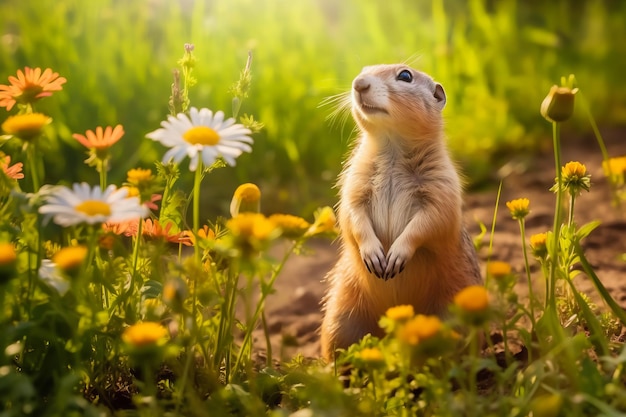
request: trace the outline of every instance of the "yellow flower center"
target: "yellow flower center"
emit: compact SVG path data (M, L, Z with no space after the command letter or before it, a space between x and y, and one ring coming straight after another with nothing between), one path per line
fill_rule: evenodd
M29 114L22 114L9 117L2 125L2 130L8 134L17 136L24 140L29 140L40 134L43 127L51 122L52 118L40 113L33 113Z
M195 126L183 133L183 139L189 143L193 145L199 144L205 146L213 146L219 143L220 137L218 133L214 130L206 126Z
M76 210L86 214L90 216L95 216L100 215L109 216L111 213L111 209L110 205L102 201L96 200L87 200L75 206Z

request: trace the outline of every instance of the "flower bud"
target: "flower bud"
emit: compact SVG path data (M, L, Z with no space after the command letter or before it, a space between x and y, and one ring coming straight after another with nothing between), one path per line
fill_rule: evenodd
M236 190L231 201L230 210L231 215L233 218L242 213L260 213L260 205L261 191L254 183L246 183L239 186Z
M562 122L568 120L572 115L574 108L575 95L578 91L578 88L560 87L554 84L550 90L550 91L542 103L540 111L542 116L547 120L551 122Z

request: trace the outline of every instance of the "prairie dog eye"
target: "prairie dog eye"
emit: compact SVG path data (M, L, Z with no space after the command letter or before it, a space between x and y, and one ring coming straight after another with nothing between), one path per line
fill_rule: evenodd
M398 81L402 81L404 82L411 83L413 79L413 77L412 73L408 70L403 70L398 73L397 78Z

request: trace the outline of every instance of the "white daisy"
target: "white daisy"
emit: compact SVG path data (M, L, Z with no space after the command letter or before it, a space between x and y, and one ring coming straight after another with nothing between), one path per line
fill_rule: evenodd
M176 117L168 115L168 120L161 123L162 127L146 135L150 139L158 141L171 149L164 154L163 163L171 161L178 163L188 156L191 160L189 168L191 172L197 170L200 155L203 163L207 167L213 164L218 157L222 157L229 165L235 165L235 159L244 152L250 152L253 141L248 135L252 132L240 124L235 124L235 119L231 118L224 120L224 113L220 111L214 113L206 108L198 109L191 107L189 116L180 112Z
M127 197L128 190L124 188L119 189L114 185L108 186L103 192L99 186L90 187L87 183L74 183L72 189L64 186L57 187L50 193L44 197L45 203L39 208L39 212L47 217L53 217L54 222L63 227L84 223L92 224L110 222L121 222L146 217L149 211L140 201L138 197Z
M66 294L70 287L70 283L63 277L60 271L57 267L55 263L48 259L43 259L39 271L39 278L44 282L50 287L53 288L62 296Z

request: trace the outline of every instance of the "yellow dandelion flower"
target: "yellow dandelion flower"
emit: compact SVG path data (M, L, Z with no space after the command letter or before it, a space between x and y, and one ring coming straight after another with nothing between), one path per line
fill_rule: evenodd
M67 80L63 77L59 77L59 74L48 68L43 71L39 68L32 69L26 66L24 71L18 70L17 77L10 76L8 77L10 85L0 85L0 107L5 107L9 112L16 103L25 104L31 104L43 97L51 96L52 92L62 90L62 86Z
M570 161L562 167L562 177L571 177L573 176L582 177L587 174L587 171L585 165L580 163L576 161Z
M146 183L152 181L153 177L152 171L149 169L134 168L136 169L130 169L127 173L127 182L135 186L140 186L138 185Z
M609 158L608 161L603 161L603 169L606 176L617 175L623 175L626 171L626 156L621 156L617 157Z
M372 363L379 363L384 361L384 357L382 351L377 348L365 348L359 352L358 356L362 361Z
M258 241L268 240L275 235L277 229L276 225L263 215L258 213L243 213L227 221L227 226L231 231L234 236L248 240L252 239Z
M301 237L308 229L310 225L307 221L300 217L288 214L272 214L268 219L274 223L278 227L282 230L282 234L286 237L295 239Z
M127 198L135 197L139 197L140 195L139 189L137 187L133 186L123 186L125 187L120 187L127 190Z
M472 285L474 286L469 286L460 291L454 298L454 304L462 310L466 312L481 312L487 310L489 306L489 297L486 287L479 285Z
M12 265L17 260L17 254L14 245L11 243L4 242L0 244L0 266Z
M385 315L390 319L396 321L402 321L407 320L413 318L415 314L414 309L412 305L400 305L391 307L386 311Z
M563 191L567 191L574 196L580 194L581 190L589 191L591 186L590 177L585 166L579 162L571 161L564 165L561 170L562 178L562 183L561 188ZM556 191L558 184L556 184L551 190ZM555 182L559 180L556 178Z
M66 272L75 271L81 266L87 255L88 251L87 247L83 246L71 246L63 248L56 252L52 258L52 260L56 265L59 269Z
M239 186L235 191L231 200L230 211L232 217L236 217L239 213L258 213L260 210L260 206L261 192L258 186L252 183L246 183Z
M437 316L430 316L419 314L407 322L404 326L399 329L398 334L398 339L408 344L413 345L424 342L433 338L440 333L443 326L443 324Z
M534 256L540 258L544 258L547 254L547 233L539 233L530 236L529 240L530 242L530 246Z
M529 206L529 199L525 198L519 198L505 203L511 214L512 218L516 220L520 220L526 217L530 213Z
M500 261L490 261L487 265L487 274L496 278L499 278L507 276L511 274L512 269L510 264L506 262Z
M315 220L305 235L312 236L324 234L337 234L336 221L336 217L334 211L331 207L327 206L319 209L314 213Z
M127 344L136 347L143 347L156 345L164 342L168 333L167 329L157 322L141 322L126 328L122 335L122 340Z
M20 114L9 117L2 123L2 129L6 134L13 135L25 141L28 141L40 135L44 127L53 121L51 118L41 113L30 113L28 114Z

